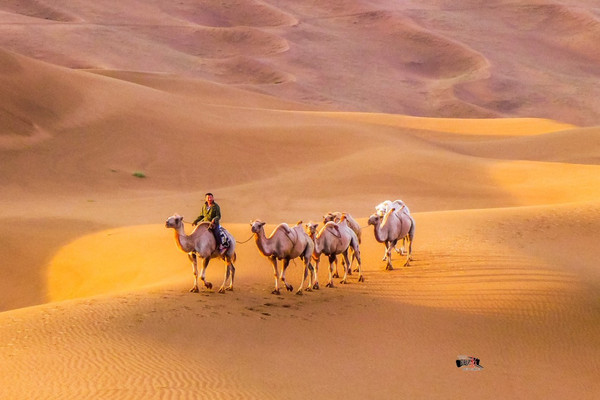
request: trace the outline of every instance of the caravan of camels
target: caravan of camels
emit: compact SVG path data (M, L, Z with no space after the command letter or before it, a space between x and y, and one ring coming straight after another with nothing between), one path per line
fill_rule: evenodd
M337 260L340 255L343 271L343 276L339 283L345 284L352 273L352 266L356 260L359 283L364 281L361 262L360 248L362 228L350 214L339 212L330 212L323 217L323 225L319 230L319 223L310 222L303 225L300 220L294 227L282 222L267 236L264 229L265 222L258 220L251 221L251 232L259 252L272 263L275 282L275 287L271 294L280 294L279 281L283 283L287 291L294 291L293 286L286 281L286 271L291 261L298 258L302 261L304 269L302 280L295 294L302 294L303 290L310 291L319 289L318 270L321 255L325 255L329 262L327 287L334 287L333 278L339 278ZM194 279L194 284L189 292L199 292L198 280L199 276L207 289L212 289L212 283L206 281L206 270L211 258L220 258L226 263L226 269L224 280L218 292L232 291L235 276L236 240L225 228L221 228L230 245L224 253L219 250L213 234L209 230L209 222L199 223L189 235L185 232L183 216L175 214L166 220L165 227L174 229L176 245L186 253L192 264ZM392 249L406 257L404 266L408 266L412 256L412 244L415 232L415 222L404 202L400 200L392 201L387 200L375 206L375 212L369 217L367 226L373 225L376 242L384 243L385 251L383 259L386 263L386 270L392 270ZM202 259L202 269L198 271L198 259ZM398 241L403 241L400 249L396 248ZM281 268L277 267L281 260Z

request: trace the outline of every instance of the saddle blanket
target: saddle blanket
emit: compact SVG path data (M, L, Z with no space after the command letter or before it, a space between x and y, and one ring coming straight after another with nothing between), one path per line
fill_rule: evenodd
M221 242L224 247L230 247L230 242L229 237L226 233L227 231L222 227L220 227L219 232L221 238Z

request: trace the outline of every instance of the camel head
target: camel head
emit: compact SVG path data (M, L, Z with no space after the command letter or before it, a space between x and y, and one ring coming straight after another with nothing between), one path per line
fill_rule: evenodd
M315 234L316 236L317 231L318 223L317 223L310 222L305 224L305 230L308 235L312 237L314 237Z
M257 233L259 233L262 228L263 230L263 228L266 223L259 220L255 220L250 222L251 226L251 231L256 234Z
M377 213L375 213L370 216L368 220L368 225L376 225L380 222L382 217Z
M177 229L182 225L183 221L183 217L177 214L174 215L169 217L166 221L165 226L168 228L172 228Z
M323 223L326 224L326 223L331 221L335 222L339 222L341 215L343 215L342 213L338 212L328 212L323 218Z

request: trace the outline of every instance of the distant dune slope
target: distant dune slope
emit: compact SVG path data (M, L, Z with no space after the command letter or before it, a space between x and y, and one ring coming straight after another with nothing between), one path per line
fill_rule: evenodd
M594 2L587 0L526 2L472 1L465 7L446 0L425 4L419 1L385 2L346 0L333 3L290 0L266 1L247 0L222 2L111 0L98 4L80 0L70 0L57 3L30 0L4 2L0 7L0 47L55 64L73 68L142 71L200 78L243 87L293 101L307 103L335 110L395 113L435 117L542 117L584 126L597 125L600 106L600 61L596 50L600 35L600 16Z

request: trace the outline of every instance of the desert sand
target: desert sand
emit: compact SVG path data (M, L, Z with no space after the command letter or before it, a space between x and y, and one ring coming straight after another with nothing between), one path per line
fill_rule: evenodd
M365 1L217 1L98 1L4 1L0 7L0 188L0 399L323 399L456 398L498 399L598 398L600 369L600 216L600 12L595 1ZM250 220L266 220L268 232L281 222L320 222L327 211L349 212L363 226L361 250L366 281L360 284L355 273L347 284L296 295L290 291L273 296L273 270L250 239ZM164 221L176 212L191 222L199 212L206 191L212 191L223 212L222 223L238 240L234 291L218 294L226 266L212 259L206 275L215 288L189 293L193 278L187 255L180 251ZM376 204L384 200L403 199L417 221L412 262L404 268L402 257L394 253L394 270L384 270L383 251L367 221ZM478 357L484 369L472 372L455 366L458 355ZM297 288L303 263L295 259L288 270L288 280ZM327 280L326 259L321 259L320 281Z

